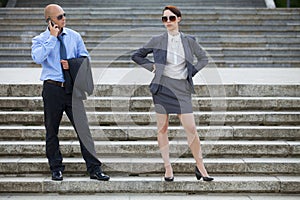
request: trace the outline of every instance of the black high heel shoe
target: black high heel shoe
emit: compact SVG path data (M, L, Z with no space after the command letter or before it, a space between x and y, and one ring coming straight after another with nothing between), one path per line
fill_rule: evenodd
M165 181L168 182L173 182L174 181L174 177L164 177Z
M164 176L165 181L168 182L173 182L174 180L174 174L173 176L169 176L169 177ZM168 167L169 168L172 170L172 174L173 174L173 170L172 169L171 164L169 164L165 166L166 171Z
M195 173L197 180L201 180L199 179L203 178L203 181L211 181L215 179L211 177L203 177L201 173L197 167L196 165L195 169Z

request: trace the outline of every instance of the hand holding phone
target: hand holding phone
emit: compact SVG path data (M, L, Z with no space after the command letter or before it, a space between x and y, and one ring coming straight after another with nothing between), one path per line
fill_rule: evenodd
M46 21L48 25L48 28L50 32L50 34L56 37L58 36L59 30L58 26L52 21L50 17L48 17Z
M49 20L50 21L52 28L54 26L54 22L52 21L50 17L48 17L46 21L47 24L49 24Z

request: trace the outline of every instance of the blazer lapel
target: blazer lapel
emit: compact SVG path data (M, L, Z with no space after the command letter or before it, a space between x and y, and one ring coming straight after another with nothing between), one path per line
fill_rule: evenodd
M191 51L187 37L182 33L181 34L181 38L184 50L185 55L185 59L187 63L193 63L193 55Z
M165 34L164 32L161 42L161 47L160 47L162 51L162 64L163 64L165 65L167 61L166 62L167 58L167 50L168 40L168 36L167 31Z

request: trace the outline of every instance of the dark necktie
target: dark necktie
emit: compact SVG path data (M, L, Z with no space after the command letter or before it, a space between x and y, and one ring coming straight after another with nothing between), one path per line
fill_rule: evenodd
M67 94L73 93L72 92L72 87L73 83L72 79L70 75L70 72L63 69L63 68L61 65L65 81L65 90ZM62 35L58 36L58 40L60 41L60 56L61 60L65 60L67 59L67 55L66 48L63 41L63 35L65 34L60 34Z
M62 35L58 36L58 40L60 41L60 58L65 60L66 58L67 60L67 54L65 46L63 40L63 35L65 34L60 34Z

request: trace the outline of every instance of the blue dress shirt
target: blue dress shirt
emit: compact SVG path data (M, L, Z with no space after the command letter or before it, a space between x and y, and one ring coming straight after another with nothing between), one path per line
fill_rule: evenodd
M34 62L42 65L42 70L40 80L42 81L50 79L55 81L64 82L64 78L60 61L60 43L57 37L52 36L48 29L32 39L32 50L31 54ZM80 34L73 30L68 28L63 28L62 35L63 33L63 41L65 45L67 53L67 59L78 58L84 56L88 57L89 56L88 52L80 35Z

